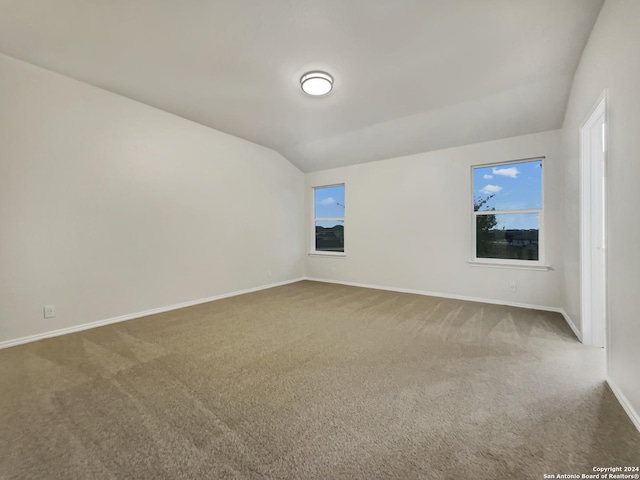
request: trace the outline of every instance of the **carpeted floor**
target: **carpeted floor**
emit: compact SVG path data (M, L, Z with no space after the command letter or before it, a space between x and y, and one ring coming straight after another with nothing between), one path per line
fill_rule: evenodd
M640 465L640 436L603 380L604 351L580 345L559 314L310 282L299 283L73 334L0 351L0 479L218 479L227 478L272 479L542 479L544 474L590 474L594 466Z

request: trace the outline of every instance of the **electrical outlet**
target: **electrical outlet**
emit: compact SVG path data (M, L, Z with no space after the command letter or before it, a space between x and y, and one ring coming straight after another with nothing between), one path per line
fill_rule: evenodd
M272 276L272 271L270 268L268 271L268 278L271 278Z
M510 282L509 287L510 291L512 292L516 292L517 290L517 283L515 282Z
M56 316L56 312L55 305L45 305L44 308L44 318L53 318Z

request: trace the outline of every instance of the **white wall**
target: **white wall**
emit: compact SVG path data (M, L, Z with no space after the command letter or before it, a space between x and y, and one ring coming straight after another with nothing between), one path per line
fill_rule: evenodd
M609 350L609 375L627 398L636 412L640 412L640 298L638 290L640 283L640 223L635 209L640 205L640 36L640 3L636 0L607 0L596 23L576 73L566 114L563 131L564 197L564 221L566 309L576 324L580 325L580 314L579 179L579 128L587 118L601 93L608 89L608 111L609 149L607 155L607 208L609 248L608 252Z
M276 152L0 54L0 342L118 316L301 277L303 273L304 243L303 174ZM44 304L56 304L57 318L43 320Z
M310 250L312 211L312 187L338 183L346 183L345 258L308 256L306 265L308 277L479 298L498 301L552 307L561 306L562 263L560 242L561 196L560 131L552 131L340 168L306 174L307 216L307 249ZM471 190L470 169L472 165L521 159L546 155L544 182L546 261L554 270L539 271L471 266L467 263L471 255ZM510 281L516 281L518 289L516 293L509 291Z

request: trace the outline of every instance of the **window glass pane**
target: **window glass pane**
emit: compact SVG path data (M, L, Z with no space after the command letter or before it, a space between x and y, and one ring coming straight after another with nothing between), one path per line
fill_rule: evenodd
M542 161L538 160L502 165L483 167L477 167L473 168L474 196L474 211L504 210L542 209Z
M321 251L344 252L344 228L343 221L315 221L315 241L316 251Z
M524 213L522 214L484 214L476 215L476 258L512 259L521 260L539 260L539 213Z
M315 218L344 218L345 209L344 200L345 185L335 185L337 186L322 187L314 189L315 195Z

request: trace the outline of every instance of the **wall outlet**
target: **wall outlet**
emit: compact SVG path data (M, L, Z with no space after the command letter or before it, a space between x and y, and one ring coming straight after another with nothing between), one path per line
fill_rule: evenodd
M510 282L509 286L509 290L512 292L516 292L517 290L517 283L515 282Z
M44 318L53 318L56 316L56 312L55 305L45 305L43 311L44 309Z
M272 271L273 270L269 269L267 274L269 279L270 278L272 277Z

